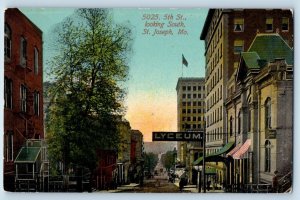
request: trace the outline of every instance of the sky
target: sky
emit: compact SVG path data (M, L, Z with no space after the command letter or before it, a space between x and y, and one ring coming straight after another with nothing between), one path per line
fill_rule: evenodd
M130 123L132 129L139 129L144 135L144 141L151 141L152 131L177 131L177 106L176 85L179 77L204 77L205 62L204 61L204 42L200 40L200 34L209 9L192 8L188 9L162 9L114 8L112 10L113 18L115 23L129 23L132 28L133 36L133 51L129 59L129 79L125 84L128 93L125 103L127 110L125 117ZM66 17L74 13L74 9L56 8L23 8L19 9L34 23L43 31L43 38L44 44L43 48L44 76L44 81L49 79L47 62L53 54L50 49L52 31L56 24L60 22ZM188 67L182 65L182 53L188 62ZM183 29L182 34L178 34L180 29ZM161 33L166 34L155 34L156 30ZM144 34L146 28L149 31ZM168 28L169 23L173 25Z

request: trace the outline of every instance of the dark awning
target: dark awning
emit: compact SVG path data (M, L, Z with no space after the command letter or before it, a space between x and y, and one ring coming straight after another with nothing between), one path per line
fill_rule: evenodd
M228 143L218 151L216 153L210 154L205 157L206 162L213 161L221 155L228 152L233 148L234 142L230 142ZM194 165L198 165L202 162L203 158L204 157L200 157L195 161L193 163Z
M16 160L15 158L15 163L35 163L37 159L41 149L40 147L22 147L18 155L17 156Z

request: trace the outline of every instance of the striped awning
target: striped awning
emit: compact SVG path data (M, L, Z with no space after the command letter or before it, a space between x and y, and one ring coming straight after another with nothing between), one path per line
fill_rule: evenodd
M232 157L235 159L240 159L244 158L245 154L248 150L251 145L251 139L247 139L244 144L240 147L240 149L235 152Z
M226 154L226 158L227 157L231 156L232 158L233 154L234 154L240 149L241 145L242 144L239 144L233 148L230 152Z

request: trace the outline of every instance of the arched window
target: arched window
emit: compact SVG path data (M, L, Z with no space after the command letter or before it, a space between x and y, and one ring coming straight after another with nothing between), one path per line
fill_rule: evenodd
M231 115L229 122L229 133L231 137L233 134L233 119Z
M27 64L27 42L25 38L23 37L21 37L20 52L20 63L23 67L24 66Z
M265 172L270 172L271 170L271 142L268 140L266 140L265 143Z
M265 103L265 127L266 129L270 129L271 127L271 99L269 98L268 97Z
M11 57L11 40L12 36L11 35L11 31L10 27L6 24L5 25L4 41L4 51L5 59L10 59Z
M238 134L242 133L241 132L241 111L239 111L238 116Z
M248 110L248 132L252 131L251 130L251 110Z
M39 116L40 112L39 113L40 101L40 97L39 92L35 91L34 94L34 114L38 116Z

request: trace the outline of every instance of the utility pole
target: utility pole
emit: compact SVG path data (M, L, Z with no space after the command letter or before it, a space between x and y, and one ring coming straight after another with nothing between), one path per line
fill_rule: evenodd
M205 165L206 149L206 123L204 123L204 127L203 142L203 170L202 168L203 176L203 188L204 186L203 191L205 194L206 192L206 183L205 168L206 166Z

